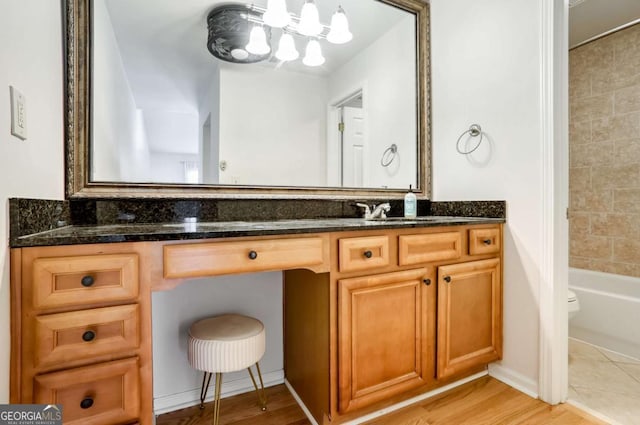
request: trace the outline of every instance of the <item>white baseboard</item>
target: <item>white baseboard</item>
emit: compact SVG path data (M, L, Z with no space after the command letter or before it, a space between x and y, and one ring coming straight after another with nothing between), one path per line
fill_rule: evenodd
M355 425L378 418L384 415L439 394L479 378L487 375L487 371L480 372L452 383L406 400L384 408L344 423L343 425ZM315 420L290 384L285 379L285 384L292 394L294 398L300 406L309 420L314 425L318 425L317 421Z
M493 363L488 366L489 375L498 380L524 393L533 398L539 399L537 382L514 371L499 364Z
M195 389L162 397L154 398L154 414L157 415L189 407L200 403L200 388ZM249 375L245 378L227 382L224 381L224 374L221 390L221 398L224 398L246 392L255 391ZM284 383L284 370L279 370L262 375L265 387L268 387ZM205 402L212 401L214 395L213 386L214 377L212 380Z

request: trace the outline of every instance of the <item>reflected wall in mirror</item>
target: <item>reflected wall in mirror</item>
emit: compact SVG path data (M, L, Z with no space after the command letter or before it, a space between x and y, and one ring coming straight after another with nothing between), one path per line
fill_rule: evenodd
M68 93L68 144L68 195L110 192L112 188L209 187L216 191L257 188L313 189L314 193L333 189L349 194L344 188L354 189L354 194L405 189L410 185L427 195L428 151L427 5L420 0L324 0L316 2L323 31L316 37L299 35L302 0L286 0L291 21L286 28L271 27L262 21L267 0L256 0L252 3L233 3L215 0L66 0L67 13ZM248 51L249 35L253 27L265 28L269 52L259 58ZM352 40L328 37L332 16L340 9L347 18ZM287 61L278 53L279 41L285 33L300 56ZM317 41L325 62L309 60L307 45Z

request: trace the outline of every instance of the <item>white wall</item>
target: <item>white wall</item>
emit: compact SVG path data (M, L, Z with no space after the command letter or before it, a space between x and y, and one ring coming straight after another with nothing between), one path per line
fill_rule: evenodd
M184 168L184 162L192 162L200 164L200 155L150 151L150 181L157 183L186 183Z
M157 408L171 407L176 401L176 394L186 393L199 390L202 383L202 373L191 369L187 361L188 329L193 322L202 318L227 313L235 313L244 314L261 320L265 326L266 338L266 352L260 363L262 375L282 373L283 365L282 290L282 272L277 272L227 276L210 279L199 279L188 282L172 290L153 293L153 306L154 394ZM246 371L223 374L223 395L233 382L249 378ZM191 401L188 396L177 399Z
M321 77L290 72L282 68L269 71L262 67L239 65L220 69L220 159L228 162L228 169L220 174L220 184L280 185L313 186L324 186L326 179L325 152L326 123L326 80Z
M10 347L9 328L9 281L8 220L8 197L27 197L51 199L62 199L64 189L62 68L61 17L60 2L36 0L2 2L0 15L0 201L3 205L0 209L0 293L0 404L9 402L9 351ZM22 141L10 135L9 84L17 88L26 96L27 132L27 141Z
M94 1L94 40L95 48L100 54L94 56L93 91L93 99L95 106L93 111L92 134L92 179L96 181L129 181L125 175L136 179L132 181L145 181L144 175L141 171L134 172L130 170L148 170L146 140L141 138L146 134L140 129L140 118L126 74L108 11L103 1ZM142 163L134 162L141 159Z
M405 47L408 40L413 40L415 36L414 16L408 15L382 36L340 68L331 74L329 81L329 101L333 103L342 99L352 93L355 89L364 87L365 91L363 101L366 115L365 122L368 146L365 151L364 163L368 165L365 169L364 186L372 187L408 188L410 184L416 187L416 141L416 109L407 110L406 105L414 105L417 97L415 68L416 58L415 51ZM385 150L394 142L398 147L397 157L387 168L380 165L380 160Z
M199 103L199 129L200 151L202 153L201 164L201 177L203 183L211 184L215 184L219 183L219 144L220 122L220 69L218 65L218 61L214 61L212 67L212 71L208 80L208 85L203 89L204 94ZM203 131L203 127L209 118L209 133L207 138Z
M537 393L539 314L538 296L540 285L542 216L551 212L542 210L542 168L543 162L541 138L540 88L541 72L540 54L541 0L487 0L480 2L461 0L431 0L432 58L432 87L433 199L437 201L494 199L507 201L507 220L504 239L504 358L501 364L502 371ZM456 138L473 123L481 124L486 139L476 153L467 157L457 153L455 148Z

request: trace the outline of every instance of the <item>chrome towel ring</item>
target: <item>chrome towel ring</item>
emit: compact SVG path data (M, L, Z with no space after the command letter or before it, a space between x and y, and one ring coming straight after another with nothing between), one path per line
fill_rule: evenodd
M386 167L388 167L394 160L396 156L398 149L397 145L396 144L392 144L384 151L380 162L381 166Z
M472 124L469 129L465 131L461 134L457 140L456 145L456 150L461 154L467 155L473 152L479 147L483 140L483 133L480 125L476 124ZM462 139L467 133L471 137L475 137L480 136L480 137L476 145L471 149L467 151L460 150L460 143Z

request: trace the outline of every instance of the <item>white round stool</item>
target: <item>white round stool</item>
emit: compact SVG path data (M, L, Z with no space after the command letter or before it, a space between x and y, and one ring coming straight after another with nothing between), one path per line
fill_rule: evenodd
M265 332L264 325L257 319L236 314L226 314L219 316L206 318L193 323L189 330L188 356L190 365L194 368L204 372L200 401L200 408L204 409L204 402L212 374L216 374L215 386L213 424L218 425L220 405L220 392L222 380L222 373L236 371L246 368L249 372L252 381L262 410L266 410L266 398L264 394L264 386L258 362L262 357L265 351ZM255 363L260 382L260 391L256 383L251 368Z

